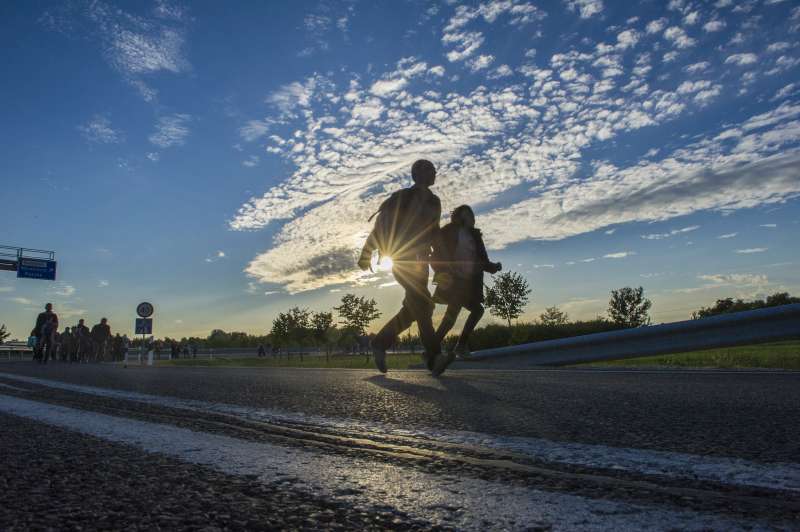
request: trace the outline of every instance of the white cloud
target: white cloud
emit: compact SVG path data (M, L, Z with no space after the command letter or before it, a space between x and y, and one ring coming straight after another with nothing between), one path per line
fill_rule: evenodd
M689 37L681 27L673 26L664 31L664 37L674 43L677 48L682 49L694 46L696 42L693 38Z
M250 120L245 125L240 128L239 133L242 139L248 142L254 141L266 135L272 125L272 121L268 120Z
M709 62L704 61L702 62L694 63L687 66L683 68L688 72L693 74L707 70L710 66Z
M720 31L726 27L726 23L724 21L717 19L713 19L702 26L704 30L709 33Z
M692 232L700 228L699 224L678 229L674 229L666 233L658 233L643 235L640 236L644 239L653 240L659 240L671 237L676 235L685 233Z
M739 53L728 56L725 60L725 64L735 64L740 66L744 66L756 63L758 59L757 55L753 53Z
M23 297L10 297L12 298L7 298L8 301L22 305L32 305L33 301L27 298Z
M618 252L606 254L602 257L604 258L611 259L616 259L625 258L634 255L636 255L636 252L630 251L625 251L621 252Z
M736 253L741 254L747 254L760 253L764 252L768 250L768 248L763 248L759 247L757 248L753 248L739 249L735 250Z
M62 297L68 297L73 295L76 291L75 287L69 284L61 282L57 282L52 285L47 290L48 294L54 295Z
M113 128L109 119L101 115L96 115L85 124L78 126L78 129L88 141L96 143L101 143L105 144L121 142L124 138L121 132Z
M633 30L625 30L617 35L618 48L623 50L634 47L640 39L640 35L637 31Z
M258 166L260 162L260 157L257 155L250 155L246 160L242 161L242 165L246 167L251 168Z
M699 21L700 17L700 13L697 11L693 11L685 15L683 20L684 24L689 25L693 25L697 23Z
M381 80L374 83L370 89L370 93L383 97L401 90L409 83L405 78L397 78L399 79Z
M188 123L191 119L190 115L186 114L175 114L159 118L156 127L156 131L149 136L148 138L151 143L158 146L163 149L175 146L179 146L183 145L190 131L188 127Z
M717 285L729 285L752 286L760 286L769 284L769 281L766 275L750 274L709 274L707 275L699 275L698 278L705 281L708 281Z
M580 18L587 19L602 12L604 7L602 0L565 0L568 8L579 13Z
M729 233L723 234L718 236L717 239L728 239L736 237L738 234L738 232L732 232L734 233Z
M216 257L217 256L219 258L223 258L227 255L222 251L217 251Z
M766 224L760 224L759 227L768 228L776 228L777 226L777 224L773 223L770 223Z
M494 56L490 55L480 55L466 62L472 72L476 72L488 68L494 60Z
M98 283L98 287L100 288L104 288L110 286L110 284L108 280L99 280Z
M654 34L659 33L665 28L668 21L666 18L661 18L652 21L647 24L646 29L648 34Z
M443 76L445 74L445 70L444 67L440 66L437 66L430 68L428 72L433 75L439 77Z
M297 107L308 107L310 103L310 99L317 82L317 78L311 77L304 84L297 81L284 85L277 90L268 95L265 100L267 103L275 106L284 114L290 114Z
M788 49L791 47L790 43L784 41L782 42L777 42L770 44L767 48L767 52L772 53L780 52Z

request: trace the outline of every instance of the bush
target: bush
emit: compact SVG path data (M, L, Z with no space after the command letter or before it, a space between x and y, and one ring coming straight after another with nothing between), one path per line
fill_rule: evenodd
M559 325L545 325L537 323L525 323L509 326L497 324L492 324L476 329L470 338L470 346L472 350L477 350L549 340L624 329L625 327L601 318L595 320L571 322ZM453 341L450 336L446 342Z

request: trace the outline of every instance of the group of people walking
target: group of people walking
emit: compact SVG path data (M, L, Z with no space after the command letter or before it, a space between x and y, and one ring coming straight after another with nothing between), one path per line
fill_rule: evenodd
M28 342L29 346L33 348L34 360L41 363L45 363L49 360L67 362L96 362L122 359L130 346L130 342L126 335L112 335L108 320L104 317L90 329L84 324L84 319L80 319L74 327L65 327L63 331L59 332L59 321L51 303L47 303L44 311L37 316L36 323Z
M392 258L392 274L405 292L401 310L385 324L372 341L372 351L377 368L383 373L387 372L386 352L397 340L400 334L416 322L425 351L424 356L427 366L435 376L440 375L458 357L469 358L468 338L483 315L483 272L495 273L501 270L502 265L489 260L481 233L475 226L475 214L468 205L459 206L451 212L450 223L440 228L442 208L440 199L429 189L436 183L436 168L429 160L416 160L411 169L414 186L396 192L383 202L376 214L375 224L362 250L358 263L362 270L371 269L373 252ZM446 353L442 353L441 343L454 325L462 308L466 308L470 313L454 348ZM445 315L437 330L433 328L432 315L436 303L448 305ZM431 295L428 284L431 267L434 272L435 292Z

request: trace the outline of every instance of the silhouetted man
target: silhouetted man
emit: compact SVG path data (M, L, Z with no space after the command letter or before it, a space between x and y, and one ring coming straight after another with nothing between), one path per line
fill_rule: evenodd
M94 347L94 357L96 361L104 359L105 355L106 344L111 336L110 326L107 323L107 318L103 317L99 324L94 325L91 331L91 336Z
M37 341L36 351L38 360L43 363L46 363L53 349L54 345L55 334L58 328L58 317L52 310L52 303L47 303L45 307L45 311L38 315L34 331Z
M400 334L416 321L425 347L428 367L433 368L433 363L442 350L436 338L432 323L432 312L434 307L428 287L429 267L432 242L438 230L441 213L441 200L429 190L435 182L436 172L433 164L426 160L418 160L412 166L413 186L393 193L380 207L375 225L362 250L358 265L363 270L371 269L372 252L378 250L381 255L391 257L393 262L392 271L396 281L405 289L405 297L400 311L384 326L371 343L376 366L383 373L387 372L386 351L397 339Z
M88 361L88 358L92 351L92 342L90 332L83 319L79 319L78 324L73 329L73 335L75 336L77 347L76 357L79 362L84 361Z

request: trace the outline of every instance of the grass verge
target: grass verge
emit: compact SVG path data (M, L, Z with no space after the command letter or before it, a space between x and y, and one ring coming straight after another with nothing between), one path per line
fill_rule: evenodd
M679 368L712 368L729 369L758 368L800 370L800 340L789 341L696 351L677 354L635 358L603 362L596 362L576 365L573 367L632 367L653 366Z

